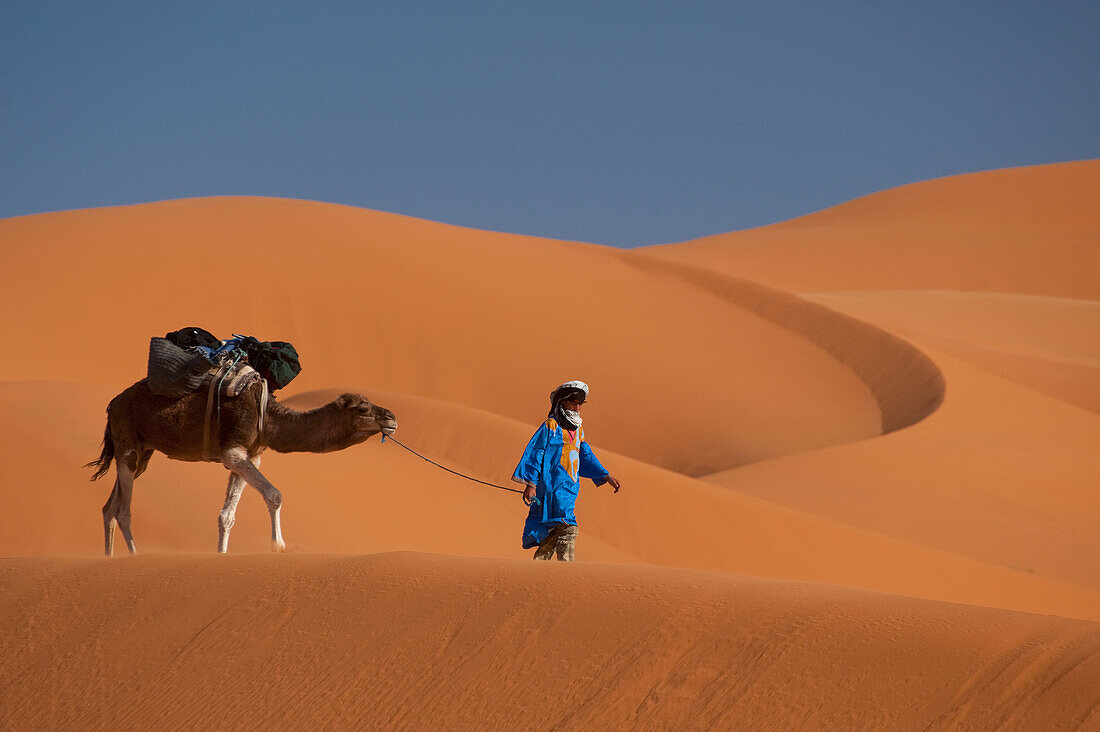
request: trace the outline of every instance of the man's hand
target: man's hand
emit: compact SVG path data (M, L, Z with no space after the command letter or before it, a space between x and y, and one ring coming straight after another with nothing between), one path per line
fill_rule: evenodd
M536 494L536 490L534 486L527 485L523 492L523 500L525 504L530 505L535 498Z
M606 476L606 480L613 488L613 492L615 493L619 492L621 485L617 479L610 475Z

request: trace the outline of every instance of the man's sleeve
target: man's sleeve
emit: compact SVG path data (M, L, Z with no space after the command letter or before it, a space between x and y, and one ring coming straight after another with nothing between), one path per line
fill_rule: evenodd
M580 448L580 468L579 473L580 477L589 478L598 486L606 482L606 479L609 473L601 464L596 457L587 442L582 442Z
M530 440L512 476L513 481L536 487L540 475L543 458L548 441L549 430L544 422L536 431Z

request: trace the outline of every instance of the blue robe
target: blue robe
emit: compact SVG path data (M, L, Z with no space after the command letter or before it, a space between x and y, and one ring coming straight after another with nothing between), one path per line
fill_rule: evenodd
M574 510L581 477L592 479L596 485L602 485L609 474L596 458L584 437L583 427L577 430L573 439L552 419L547 419L538 429L529 442L512 477L514 481L536 487L536 503L532 504L524 526L522 542L524 548L536 547L545 540L554 526L559 524L576 525Z

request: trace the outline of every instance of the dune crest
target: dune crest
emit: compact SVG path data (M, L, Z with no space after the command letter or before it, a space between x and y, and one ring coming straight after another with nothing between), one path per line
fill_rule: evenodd
M1100 159L966 174L916 183L875 193L819 212L761 228L714 235L682 243L646 247L633 251L715 270L792 292L859 290L971 290L1100 300L1100 198Z

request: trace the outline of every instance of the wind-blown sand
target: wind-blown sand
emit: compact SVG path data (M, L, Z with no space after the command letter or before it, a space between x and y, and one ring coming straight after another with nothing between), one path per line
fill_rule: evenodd
M0 220L0 304L10 356L0 367L0 496L0 570L5 728L289 725L582 727L1081 728L1100 719L1100 252L1100 160L961 176L905 186L772 227L632 251L466 229L348 207L292 200L217 197ZM143 376L149 336L190 325L295 342L305 370L279 399L302 409L355 389L398 413L400 440L453 468L505 485L557 382L583 377L594 389L584 413L589 440L625 488L581 490L578 565L535 565L518 546L524 508L516 495L461 480L379 440L333 455L266 455L262 470L283 492L288 555L269 555L266 509L252 490L242 499L227 558L213 555L227 474L220 466L177 463L158 455L136 485L134 535L142 557L104 560L99 510L111 485L87 482L111 396Z

